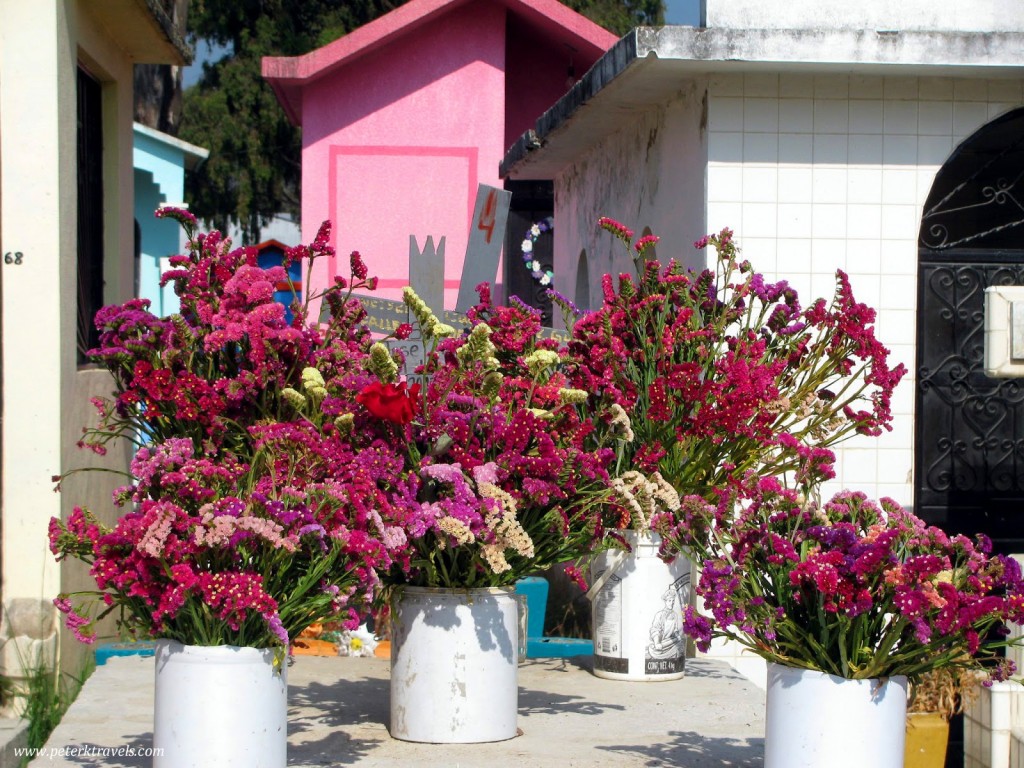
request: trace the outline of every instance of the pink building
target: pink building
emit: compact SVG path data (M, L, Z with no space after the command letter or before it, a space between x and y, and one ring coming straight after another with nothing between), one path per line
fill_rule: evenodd
M617 40L615 36L555 0L412 0L388 14L319 49L298 57L264 59L263 72L292 121L303 128L302 239L311 241L323 219L334 221L334 244L339 255L338 271L347 275L346 255L358 249L381 280L381 296L397 296L408 280L409 235L422 246L427 236L446 237L446 307L454 306L478 183L502 187L498 166L507 148ZM334 272L333 263L313 277L313 287Z

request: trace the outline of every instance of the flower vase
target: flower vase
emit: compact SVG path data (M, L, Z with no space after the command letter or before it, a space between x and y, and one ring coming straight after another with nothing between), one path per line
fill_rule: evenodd
M287 748L287 675L281 652L270 649L230 646L192 646L162 639L156 643L155 658L154 768L190 768L215 765L221 768L285 768Z
M904 756L904 768L944 768L949 736L949 723L940 712L911 712L907 714L906 731L906 740Z
M768 668L766 708L765 768L866 768L903 768L906 725L907 677L898 676L881 679L847 679L817 671L798 669L770 662Z
M591 566L592 632L594 647L594 674L600 678L646 682L674 680L684 676L686 645L686 637L683 631L683 612L690 599L690 561L681 555L670 565L658 558L661 537L653 532L622 531L632 552L613 549L600 553Z
M518 605L513 589L452 589L405 587L398 594L392 608L390 733L394 738L407 741L431 743L476 743L501 741L517 736Z

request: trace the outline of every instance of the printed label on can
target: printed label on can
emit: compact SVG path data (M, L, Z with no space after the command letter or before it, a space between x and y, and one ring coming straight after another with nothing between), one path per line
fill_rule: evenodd
M661 596L662 606L654 615L650 624L649 641L645 650L645 673L651 675L679 673L684 670L686 637L683 631L683 611L689 600L690 582L690 574L686 573L671 584Z
M593 607L595 618L595 654L608 657L621 658L624 654L622 635L623 618L622 579L617 576L612 576L599 591L594 601ZM601 577L599 572L594 579Z

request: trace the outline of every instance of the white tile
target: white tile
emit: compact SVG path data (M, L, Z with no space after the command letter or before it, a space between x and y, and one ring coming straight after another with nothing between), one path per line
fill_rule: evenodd
M847 225L846 229L847 237L853 240L869 239L877 241L881 236L881 206L876 204L849 204L846 209Z
M714 97L741 97L743 94L743 76L738 74L717 74L710 78L708 86L710 94Z
M814 100L808 99L785 98L779 100L779 131L790 133L809 133L813 131L814 125Z
M952 103L948 101L924 101L919 104L918 115L918 134L922 136L950 136L952 132Z
M731 132L743 130L744 102L743 98L729 97L720 98L711 96L709 106L708 126L711 131L718 131Z
M813 173L811 167L794 167L780 166L778 170L778 201L784 203L807 202L812 202L812 193Z
M779 95L783 97L812 97L814 94L814 79L812 75L781 73L779 81Z
M849 77L846 75L814 75L814 94L815 98L839 98L846 99L849 94Z
M851 75L849 79L849 95L851 99L880 99L883 95L883 86L884 82L882 78L878 76L866 75Z
M754 98L744 97L743 102L743 127L745 132L765 132L776 133L779 128L779 100L774 98Z
M922 212L933 185L938 169L934 167L927 167L923 168L919 168L916 173L917 180L916 184L917 188L917 196L915 202Z
M842 204L814 204L812 211L812 236L817 243L817 238L837 238L846 237L847 231L847 225L846 206ZM843 257L845 258L845 251Z
M883 100L850 100L849 105L849 132L861 134L877 134L883 132Z
M844 483L857 486L863 483L872 483L876 481L877 461L877 450L843 449L842 454L842 466Z
M876 497L880 499L885 498L889 498L894 500L901 505L905 507L909 505L913 497L913 487L910 483L897 484L879 483L876 484Z
M848 161L851 165L872 166L880 166L883 159L883 135L850 134L848 142Z
M900 450L878 450L878 474L877 479L879 484L904 485L909 485L912 480L911 465L912 457L907 455L907 452Z
M1011 103L1020 103L1024 97L1022 94L1022 84L1020 80L1016 79L1008 79L1004 80L989 80L987 84L987 91L988 99L992 101L1001 101Z
M884 309L879 312L876 328L879 339L884 339L883 343L888 346L894 344L916 344L916 330L917 314L911 310L900 310Z
M731 163L738 163L742 161L743 155L743 132L727 132L713 131L709 133L708 144L708 158L710 163L720 162Z
M886 275L882 277L881 288L881 302L879 306L888 310L903 309L907 307L907 297L916 296L917 280L915 276L907 275ZM913 345L913 338L903 343ZM898 342L891 340L890 346L894 346Z
M909 370L913 369L916 357L916 350L914 344L889 344L890 352L889 364L893 367L902 364Z
M814 133L837 133L846 134L849 130L849 117L850 105L847 99L823 99L815 98L814 103Z
M778 204L778 237L783 238L810 238L812 222L811 217L811 204L806 204L796 203L792 204Z
M785 206L780 206L780 238L777 242L776 261L777 274L783 279L788 279L791 274L808 274L811 269L811 241L807 239L791 239L783 238L781 234L782 224L781 218L782 214L781 209Z
M847 202L863 204L870 203L878 203L882 196L882 170L875 168L864 168L852 165L847 172Z
M960 102L982 102L988 100L988 94L987 81L979 79L957 78L954 82L954 100Z
M1003 115L1015 108L1016 108L1016 105L1002 102L988 102L988 120L990 121Z
M885 99L914 100L918 99L918 78L914 77L896 76L886 76L884 79L883 92Z
M893 392L891 400L892 413L911 417L911 425L908 430L912 435L913 431L913 419L915 403L916 390L909 371L901 380ZM876 336L884 345L889 346L887 336ZM904 445L909 448L914 444L910 438Z
M883 126L886 134L905 134L916 135L918 131L918 101L885 100L883 107Z
M812 200L816 203L846 203L846 170L837 168L824 168L814 167L812 174Z
M857 240L851 236L852 229L848 228L848 233L846 257L847 270L851 276L864 275L878 276L881 272L881 242L877 240ZM881 215L879 210L879 227Z
M887 204L906 204L913 205L917 203L917 174L914 165L907 168L885 168L882 172L882 203Z
M813 155L815 164L838 165L845 165L848 161L848 136L840 134L816 134L813 138Z
M882 239L899 240L916 240L919 223L918 210L916 206L910 205L888 205L883 207L882 214Z
M707 175L707 193L709 202L731 202L743 199L743 167L738 166L723 166L709 167Z
M953 79L946 77L924 77L919 80L919 97L923 100L952 100L954 91L953 88Z
M750 237L775 237L777 233L777 206L773 203L744 203L742 211L743 228L741 232Z
M984 124L988 119L987 105L983 103L958 101L953 105L953 131L956 136L966 136L971 134Z
M776 255L779 241L775 238L744 237L741 244L742 256L751 262L755 270L764 274L773 274L776 269Z
M803 133L780 133L778 138L779 144L779 163L784 164L796 165L803 164L809 164L813 162L813 142L812 135Z
M810 277L810 283L808 292L801 292L799 295L812 301L819 297L828 298L833 295L835 286L835 268L827 271L813 272Z
M918 137L914 135L887 135L883 139L883 163L887 166L899 165L915 167L917 162L917 153Z
M717 232L726 227L738 231L743 231L742 212L742 203L716 202L712 204L709 200L707 218L709 232Z
M846 269L846 240L833 235L826 234L812 239L811 268L812 273L825 275L832 281L837 269ZM814 208L816 213L821 206Z
M763 73L747 73L743 75L743 92L745 96L753 96L774 97L779 95L779 75L775 73L761 74Z
M917 162L919 166L928 166L941 167L950 156L952 148L952 140L951 135L945 136L919 136L918 141L918 153Z
M880 244L881 261L884 266L883 273L887 275L906 275L913 276L916 280L918 264L918 252L916 240L883 240Z
M778 164L778 133L745 133L743 137L743 155L744 163Z
M778 182L778 170L774 167L753 167L747 166L742 169L742 201L747 202L775 202L777 198Z

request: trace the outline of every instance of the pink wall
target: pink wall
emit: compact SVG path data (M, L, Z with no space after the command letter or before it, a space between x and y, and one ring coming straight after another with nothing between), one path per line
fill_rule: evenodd
M577 80L597 59L592 52L572 54L563 41L552 39L536 28L529 26L513 14L509 14L506 42L506 119L503 143L507 150L526 130L533 127L536 119L566 93L569 61L571 56Z
M347 254L359 249L372 273L381 277L381 297L397 297L408 280L409 235L415 235L421 246L427 236L446 237L446 308L454 307L477 183L502 186L496 171L505 148L505 7L496 3L471 3L363 56L309 85L303 97L303 165L302 216L304 240L311 241L324 218L334 221L334 244L338 253L337 271L347 277ZM313 278L315 284L328 278L326 268Z

